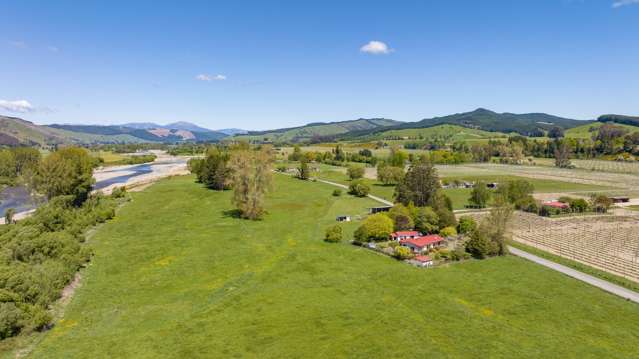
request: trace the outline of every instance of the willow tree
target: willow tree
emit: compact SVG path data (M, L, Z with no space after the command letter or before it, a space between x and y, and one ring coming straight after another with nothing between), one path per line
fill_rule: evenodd
M259 150L254 150L243 148L233 151L229 164L231 171L231 181L233 189L232 203L236 206L242 218L255 220L261 218L265 212L264 207L264 200L266 193L270 190L272 183L272 170L273 156L269 147L264 147Z

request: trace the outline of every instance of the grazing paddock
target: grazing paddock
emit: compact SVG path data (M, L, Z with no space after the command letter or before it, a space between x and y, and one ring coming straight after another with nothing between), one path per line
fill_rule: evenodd
M630 216L602 215L553 219L542 217L529 213L517 212L514 227L513 239L532 246L537 247L558 255L575 260L626 278L639 282L639 225L639 218Z

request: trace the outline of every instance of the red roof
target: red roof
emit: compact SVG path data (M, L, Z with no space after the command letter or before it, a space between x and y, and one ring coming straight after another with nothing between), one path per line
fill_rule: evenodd
M398 231L391 234L392 237L399 237L404 236L408 237L413 236L419 236L420 234L419 232L415 231Z
M551 207L558 208L562 209L569 208L569 205L565 203L557 201L552 201L544 203L545 206L549 206Z
M438 243L444 241L444 239L438 235L426 235L428 236L423 236L418 238L412 239L407 239L400 241L400 244L411 244L417 247L423 247L427 245L432 244Z
M417 256L413 259L415 260L423 263L425 262L429 262L433 260L428 256Z

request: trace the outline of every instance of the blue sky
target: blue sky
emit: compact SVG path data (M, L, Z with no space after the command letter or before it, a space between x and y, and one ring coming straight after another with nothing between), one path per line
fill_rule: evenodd
M148 121L159 122L190 121L211 128L240 127L250 129L278 128L320 121L339 121L367 117L385 117L408 122L483 107L502 112L545 112L578 119L590 119L604 113L639 114L639 0L367 1L60 1L0 0L0 114L18 116L39 123L74 123L107 124Z

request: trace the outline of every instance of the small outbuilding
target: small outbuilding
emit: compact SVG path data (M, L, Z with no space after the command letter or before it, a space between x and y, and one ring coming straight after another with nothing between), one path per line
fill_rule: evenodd
M370 208L370 213L373 214L384 212L389 212L392 207L393 206L384 206L382 207L376 207Z
M341 222L349 222L351 221L351 217L350 216L342 215L343 216L338 216L336 217L336 221Z
M628 203L630 200L630 198L625 196L614 196L608 198L614 203Z
M408 261L409 263L419 267L429 267L433 266L433 261L431 257L422 255L420 255Z

